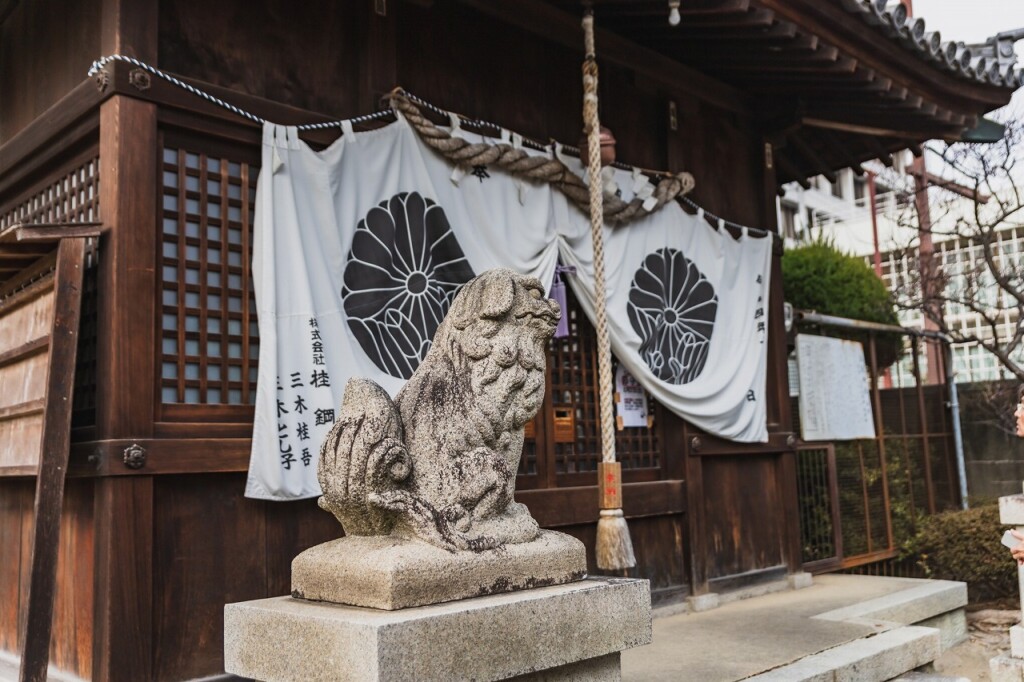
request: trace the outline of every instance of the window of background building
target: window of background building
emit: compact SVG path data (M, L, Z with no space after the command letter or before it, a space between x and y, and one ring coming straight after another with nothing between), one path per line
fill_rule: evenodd
M791 239L795 239L797 234L797 217L798 207L790 204L783 203L781 206L781 221L782 235L786 238Z
M835 182L830 183L831 187L831 193L834 197L842 199L843 197L842 178L837 176Z
M858 205L862 205L866 195L866 181L860 178L854 178L853 185L853 189L854 199Z

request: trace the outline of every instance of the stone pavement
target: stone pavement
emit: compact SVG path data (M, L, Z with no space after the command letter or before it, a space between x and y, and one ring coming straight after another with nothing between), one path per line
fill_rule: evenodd
M937 657L939 638L921 628L900 628L947 611L960 599L953 583L835 574L816 576L811 588L781 591L727 603L712 611L666 615L666 610L655 611L653 644L623 652L623 681L632 682L696 680L700 682L729 682L769 673L763 679L805 679L804 669L827 669L834 659L849 667L850 655L866 647L889 647L888 651L899 649L899 661ZM945 623L944 647L949 645L950 631L955 640L964 616L958 605L954 610L952 627ZM852 679L885 679L904 673L906 668L882 678L862 669L859 675L854 664ZM801 659L799 675L796 667L777 670ZM882 651L892 661L894 656Z

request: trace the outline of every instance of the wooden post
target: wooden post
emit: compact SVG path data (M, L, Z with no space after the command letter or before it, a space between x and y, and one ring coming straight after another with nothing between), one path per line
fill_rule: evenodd
M104 232L99 254L96 439L150 438L153 432L155 403L157 219L159 142L156 105L116 94L100 106L100 203ZM152 680L152 519L153 481L149 476L97 477L94 498L95 550L93 637L93 680ZM157 65L158 9L156 0L101 0L101 53L131 55L152 64Z
M707 540L705 506L703 487L702 458L687 445L683 449L686 473L685 478L686 485L688 545L689 549L688 566L691 595L697 596L709 593L708 575L711 558Z
M869 332L869 363L871 387L879 462L881 474L883 499L885 514L887 545L886 549L890 550L894 548L891 505L885 448L885 438L878 382L876 336L875 332Z
M787 341L784 319L784 302L781 266L782 242L778 233L777 198L777 179L775 159L775 142L770 136L759 139L762 164L762 225L776 235L772 252L770 290L767 308L768 335L766 391L773 391L765 395L769 429L784 432L791 432L793 428L789 390ZM793 573L802 571L802 550L798 494L796 438L794 434L787 443L788 449L778 456L776 466L782 504L784 557L788 572Z
M29 586L25 621L21 640L24 644L19 678L21 682L46 682L56 582L57 560L65 478L69 458L72 399L80 317L85 247L83 238L69 238L59 242L55 280L54 315L50 337L43 431L36 485Z
M105 231L100 248L99 322L97 336L97 439L146 438L152 436L155 406L156 304L155 284L158 144L156 109L154 104L117 95L100 105L101 208ZM93 658L93 680L150 680L152 676L152 478L143 476L97 478L95 492L96 553Z

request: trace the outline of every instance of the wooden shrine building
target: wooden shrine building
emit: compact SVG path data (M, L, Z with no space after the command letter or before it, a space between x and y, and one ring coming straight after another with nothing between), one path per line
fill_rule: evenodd
M287 125L369 114L396 84L434 104L542 139L573 143L581 137L580 0L365 0L292 2L270 0L0 0L0 649L15 657L25 650L24 623L44 624L51 597L53 609L49 663L80 678L98 680L183 680L221 675L223 604L289 592L289 562L299 551L338 535L339 525L311 501L269 504L242 497L250 447L259 339L250 272L253 205L262 142L260 126L125 61L112 61L91 78L85 74L105 54L135 57L255 115ZM666 0L595 0L602 122L614 130L620 159L639 166L694 174L693 201L731 221L775 230L777 195L783 183L831 173L936 138L957 139L977 127L983 114L1005 104L1022 79L1012 59L1012 38L966 47L880 0L682 0L680 25L670 26ZM769 315L769 443L742 446L703 434L657 406L652 428L620 431L618 449L624 470L624 503L640 565L631 574L649 579L656 604L797 572L802 566L795 429L787 385L787 345L777 250ZM593 330L570 300L571 336L551 343L547 399L523 454L518 494L542 524L576 535L593 547L597 514L596 465L599 458ZM309 133L311 144L328 145L337 132Z

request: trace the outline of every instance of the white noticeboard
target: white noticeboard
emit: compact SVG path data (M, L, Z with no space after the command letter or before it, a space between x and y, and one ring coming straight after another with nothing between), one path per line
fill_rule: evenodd
M645 391L638 381L620 364L615 372L615 399L617 416L616 420L618 429L629 427L646 427L650 425L648 413L648 405Z
M826 337L800 334L797 338L796 348L799 379L799 403L802 437L804 441L847 440L876 437L870 395L870 389L862 345L858 342Z

